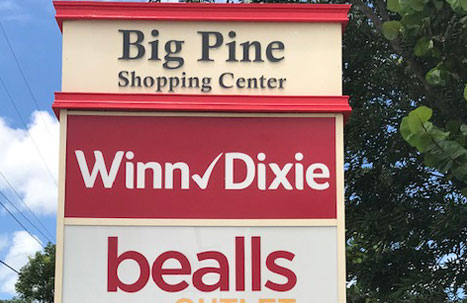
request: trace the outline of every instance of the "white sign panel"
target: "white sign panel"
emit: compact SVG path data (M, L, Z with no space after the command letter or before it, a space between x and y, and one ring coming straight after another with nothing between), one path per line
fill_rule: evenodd
M169 303L252 303L287 302L326 303L337 302L337 227L166 227L158 226L148 227L136 226L128 227L106 226L65 226L64 262L68 265L64 269L63 303L131 303L146 302Z

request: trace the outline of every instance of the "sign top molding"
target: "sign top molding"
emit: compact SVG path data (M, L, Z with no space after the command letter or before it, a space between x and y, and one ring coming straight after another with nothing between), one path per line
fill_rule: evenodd
M254 96L240 95L236 96L228 95L193 95L171 94L133 94L79 93L55 92L55 101L52 107L58 119L60 109L85 110L111 110L116 111L120 110L141 111L191 111L214 112L266 112L270 113L279 112L286 113L290 112L301 113L342 113L347 118L351 112L351 108L348 103L349 96Z
M70 1L54 1L57 21L60 28L65 20L142 20L175 21L199 21L222 22L289 22L312 23L341 23L344 28L348 21L348 11L352 5L322 4L252 4L198 3L146 3L112 2Z

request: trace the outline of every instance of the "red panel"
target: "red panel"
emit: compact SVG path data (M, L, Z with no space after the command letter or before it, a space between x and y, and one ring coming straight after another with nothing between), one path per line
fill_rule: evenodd
M86 93L72 93L56 92L53 108L57 116L60 109L88 110L97 110L152 111L156 110L193 111L213 111L236 112L296 112L319 113L341 113L347 116L351 113L351 109L348 103L348 96L286 96L234 95L194 95L172 94L128 94Z
M64 20L150 20L180 21L255 22L308 22L331 23L341 23L344 28L348 21L348 12L351 5L311 4L247 4L193 3L135 3L113 2L67 1L54 1L57 21L61 30Z
M65 217L120 218L202 218L255 219L336 218L335 118L211 117L161 117L139 116L90 116L70 115L68 119L67 141ZM329 188L322 190L311 189L305 180L303 191L296 189L294 165L286 176L293 189L288 191L282 184L275 190L258 190L256 177L249 187L239 190L225 189L225 154L232 152L246 153L258 163L257 154L263 152L266 156L265 164L275 163L282 169L287 163L296 164L295 155L299 151L305 156L301 162L306 169L313 163L324 163L329 169L331 177L315 179L320 183L329 182ZM167 163L184 162L189 165L189 189L180 189L180 173L175 173L174 189L153 189L152 174L148 174L145 189L128 189L125 184L126 162L150 162ZM94 150L100 150L109 168L117 151L134 151L134 160L128 161L123 158L112 188L105 188L99 176L93 188L86 188L75 155L76 149L84 152L89 170L94 166ZM222 153L213 169L206 189L201 189L191 176L197 174L202 176L214 159ZM246 176L246 166L238 159L235 163L235 182L239 182ZM268 166L266 175L267 187L273 182L275 175ZM167 186L163 179L162 185Z

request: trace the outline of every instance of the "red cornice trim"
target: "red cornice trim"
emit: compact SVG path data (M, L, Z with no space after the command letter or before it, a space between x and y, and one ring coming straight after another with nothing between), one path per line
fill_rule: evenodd
M111 2L73 1L53 1L56 11L56 19L61 30L64 20L151 20L178 21L215 21L220 22L224 21L245 22L307 22L330 23L341 23L344 28L348 21L348 12L351 6L347 5L325 4L248 4L182 3L145 3Z
M135 94L81 93L55 92L55 101L52 107L58 118L60 109L83 110L112 111L185 111L218 112L284 112L307 113L343 113L346 117L351 113L351 108L348 103L349 96L286 96L236 95L193 95L171 94Z

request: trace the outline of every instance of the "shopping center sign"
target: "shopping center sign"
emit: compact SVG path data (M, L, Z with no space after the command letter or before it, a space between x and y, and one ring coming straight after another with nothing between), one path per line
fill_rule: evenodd
M62 92L57 92L53 107L61 123L60 171L55 302L119 303L123 302L206 303L345 302L345 252L343 174L343 123L350 110L347 96L342 96L341 61L341 42L349 5L191 4L84 2L57 1L57 22L63 34Z

